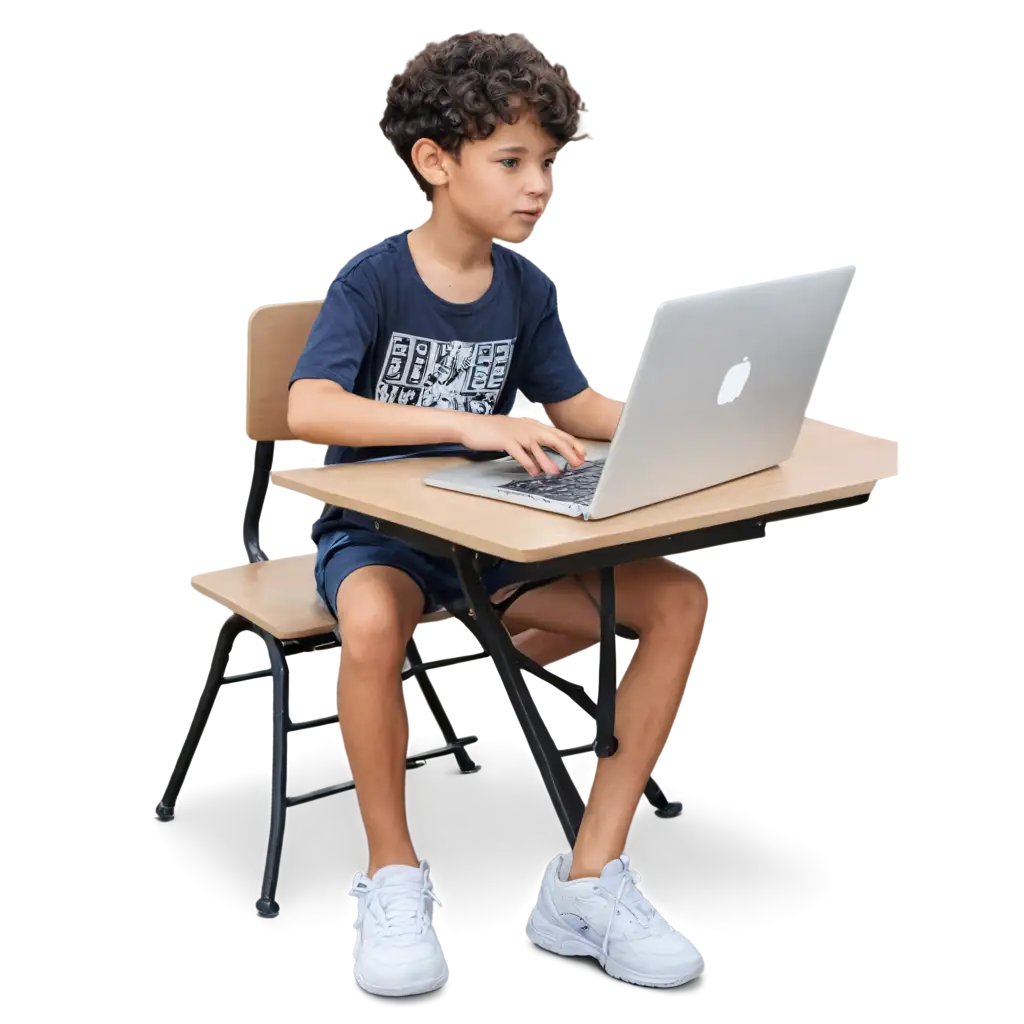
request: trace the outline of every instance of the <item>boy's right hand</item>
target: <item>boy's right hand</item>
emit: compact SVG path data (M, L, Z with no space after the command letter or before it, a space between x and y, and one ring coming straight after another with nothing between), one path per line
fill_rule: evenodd
M571 435L552 426L528 417L513 417L505 415L465 413L465 421L462 425L461 443L467 448L484 451L503 450L518 461L532 477L543 473L556 474L562 471L541 448L545 446L559 452L574 469L582 464L586 457L586 449L580 441Z

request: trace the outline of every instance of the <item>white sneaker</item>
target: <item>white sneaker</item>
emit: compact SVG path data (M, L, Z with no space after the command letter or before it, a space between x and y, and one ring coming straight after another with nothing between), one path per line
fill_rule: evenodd
M354 975L360 987L373 994L391 996L419 994L440 988L448 979L448 968L432 924L433 902L441 903L432 891L428 862L421 860L418 868L401 864L381 866L371 878L361 871L355 875L350 894L358 898L357 920L353 926L358 932L353 952L355 958Z
M657 987L680 986L698 976L705 966L701 955L684 936L672 928L635 887L641 876L628 868L629 858L624 854L604 867L599 878L581 878L567 881L572 859L572 852L556 856L548 865L541 884L538 901L529 918L526 931L532 942L547 950L567 956L590 956L597 959L608 975L634 984Z

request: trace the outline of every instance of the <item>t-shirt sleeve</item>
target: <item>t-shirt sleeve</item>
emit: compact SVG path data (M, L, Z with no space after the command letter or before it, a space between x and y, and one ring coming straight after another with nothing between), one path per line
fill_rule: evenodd
M569 399L589 386L587 380L574 359L558 315L556 287L545 275L541 313L526 348L518 386L527 399L535 403L550 404Z
M289 382L305 378L330 379L351 392L364 357L377 335L379 312L377 301L369 276L351 271L337 277L331 285Z

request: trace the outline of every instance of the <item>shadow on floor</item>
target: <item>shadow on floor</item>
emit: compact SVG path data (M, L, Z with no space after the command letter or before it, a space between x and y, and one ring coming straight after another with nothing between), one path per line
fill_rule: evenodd
M447 922L461 932L507 926L517 920L548 859L567 845L532 765L504 757L483 764L479 775L462 775L439 762L410 771L410 804L415 840L430 863ZM663 820L645 812L638 818L630 844L631 865L642 873L644 892L677 921L695 915L703 921L745 920L815 896L825 884L824 867L818 854L777 833L751 811L684 791L685 811L677 820ZM222 910L250 918L260 873L266 812L265 782L258 776L221 780L198 795L186 818L152 827L162 853L181 883ZM281 889L282 916L274 930L302 930L302 921L336 911L338 922L347 923L346 893L354 872L364 866L364 848L353 796L348 792L296 806L289 815ZM337 764L315 760L295 772L301 788L339 777Z

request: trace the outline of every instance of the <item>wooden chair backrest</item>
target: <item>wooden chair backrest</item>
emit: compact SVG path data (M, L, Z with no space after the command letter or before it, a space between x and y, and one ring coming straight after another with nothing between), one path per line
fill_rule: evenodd
M322 304L322 300L305 301L265 305L257 308L249 317L248 332L246 431L251 440L270 441L295 439L287 425L288 384Z

